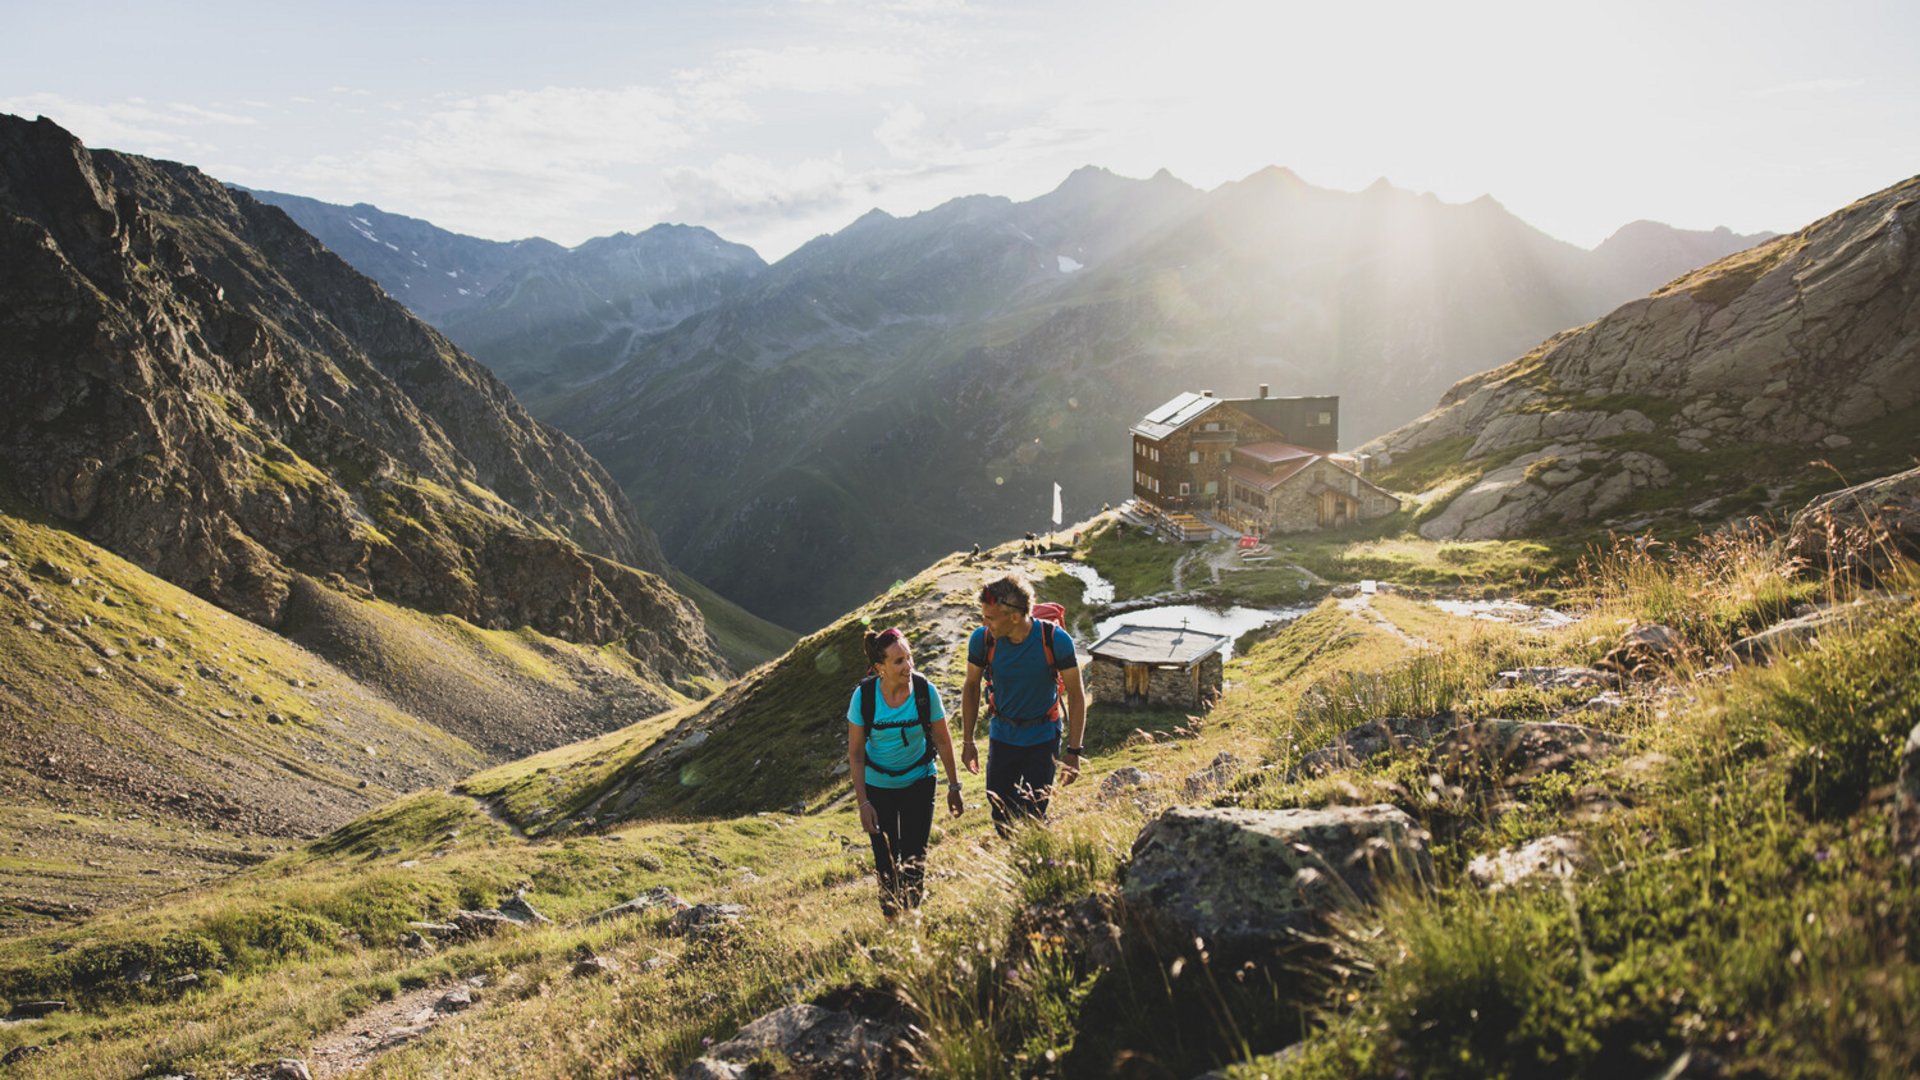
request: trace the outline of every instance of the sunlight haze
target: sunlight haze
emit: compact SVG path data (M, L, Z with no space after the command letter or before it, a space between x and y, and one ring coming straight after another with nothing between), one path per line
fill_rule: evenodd
M1688 228L1786 231L1915 171L1920 83L1907 54L1917 23L1912 7L1892 3L1652 5L994 4L827 1L783 4L568 5L534 16L518 4L337 5L300 14L233 3L202 4L191 18L137 4L10 12L0 110L51 117L90 144L187 161L227 181L423 217L442 227L498 240L538 234L565 244L667 221L704 225L773 259L875 207L904 216L967 193L1033 198L1087 163L1141 178L1161 169L1205 189L1281 164L1315 185L1357 191L1379 178L1456 203L1487 194L1547 233L1586 247L1642 217Z

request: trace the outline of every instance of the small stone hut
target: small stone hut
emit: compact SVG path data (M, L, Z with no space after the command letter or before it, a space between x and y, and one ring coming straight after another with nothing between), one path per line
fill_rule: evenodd
M1229 637L1183 628L1166 628L1123 625L1104 636L1091 647L1086 677L1090 695L1104 705L1155 706L1198 708L1220 693L1223 684L1224 650L1230 643Z

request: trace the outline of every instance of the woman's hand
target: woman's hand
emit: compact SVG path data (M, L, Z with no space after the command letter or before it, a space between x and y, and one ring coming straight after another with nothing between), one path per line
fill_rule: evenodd
M948 787L947 804L951 816L958 817L962 815L965 806L960 787L956 783Z
M858 803L858 810L860 823L863 830L870 834L875 833L879 831L876 811L871 803L863 799Z
M975 743L971 741L963 742L961 757L962 763L969 773L979 773L978 752Z

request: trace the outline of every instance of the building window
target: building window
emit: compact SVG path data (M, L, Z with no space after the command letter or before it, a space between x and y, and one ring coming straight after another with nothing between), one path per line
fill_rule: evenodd
M1317 424L1320 426L1328 426L1332 424L1332 413L1328 411L1322 411L1318 413Z
M1221 460L1222 464L1229 464L1231 461L1231 450L1227 450L1221 452Z
M1198 464L1201 460L1201 456L1199 451L1190 451L1188 461L1189 464Z
M1216 481L1208 480L1204 486L1204 494L1211 496L1216 495L1218 490Z
M1191 487L1190 483L1186 481L1182 481L1179 485L1179 495L1186 496L1191 493Z

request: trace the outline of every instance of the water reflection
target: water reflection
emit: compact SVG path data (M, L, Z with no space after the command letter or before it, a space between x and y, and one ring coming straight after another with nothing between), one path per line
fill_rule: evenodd
M1434 600L1433 605L1441 610L1459 617L1506 623L1534 629L1551 629L1568 625L1578 621L1576 617L1553 609L1533 606L1511 600Z
M1084 601L1088 604L1106 604L1114 601L1114 585L1103 577L1096 569L1084 563L1074 562L1064 562L1057 565L1066 573L1080 580L1085 584Z

